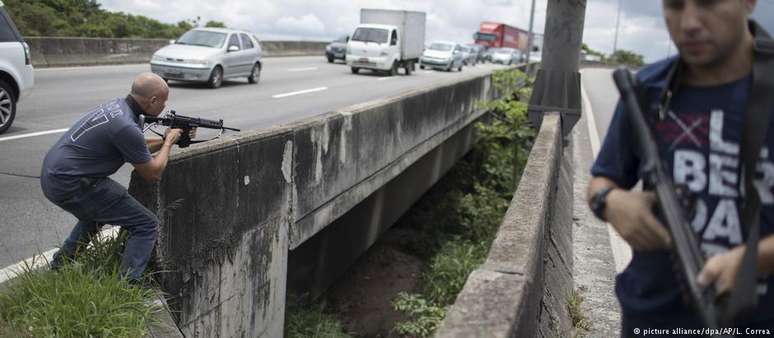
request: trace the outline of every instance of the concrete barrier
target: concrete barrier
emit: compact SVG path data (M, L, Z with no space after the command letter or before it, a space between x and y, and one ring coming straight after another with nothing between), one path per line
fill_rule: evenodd
M103 38L57 37L26 37L25 39L30 46L33 65L40 68L51 67L98 65L114 64L143 63L148 62L155 51L169 44L169 39L137 39ZM261 44L264 57L286 56L303 56L324 55L326 42L288 41L262 41Z
M437 337L571 337L571 324L567 310L567 297L572 289L572 215L573 195L570 144L563 146L560 116L547 114L544 119L517 189L484 264L471 274L436 334Z
M469 125L485 112L476 108L476 101L490 98L493 93L490 75L468 77L454 82L409 92L399 96L327 113L286 126L232 136L177 152L171 158L161 182L149 185L134 175L130 184L130 192L157 214L162 222L157 251L164 289L173 296L169 305L176 311L178 325L186 336L203 337L261 336L282 337L288 253L364 202L374 201L358 231L358 237L347 237L350 258L364 252L401 213L471 147L473 137ZM381 189L389 182L403 179L423 181L403 191ZM388 205L385 196L400 200L400 206ZM328 271L327 279L336 275ZM400 178L405 171L411 174Z

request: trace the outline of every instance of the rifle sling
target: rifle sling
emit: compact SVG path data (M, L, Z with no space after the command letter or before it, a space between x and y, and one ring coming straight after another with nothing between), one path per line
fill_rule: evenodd
M751 23L751 28L756 35L755 44L753 70L753 82L744 121L744 126L740 148L740 186L744 197L742 205L741 223L746 229L747 235L746 248L740 269L736 277L735 287L731 291L727 309L723 320L728 323L754 309L758 301L757 286L757 268L758 244L760 237L760 218L761 200L754 183L757 167L757 163L761 153L761 149L766 139L771 113L774 108L774 44L769 36L755 23Z

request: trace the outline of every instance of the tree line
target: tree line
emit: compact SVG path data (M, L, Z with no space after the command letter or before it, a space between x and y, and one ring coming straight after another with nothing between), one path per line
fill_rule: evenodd
M192 28L200 26L200 18L183 20L173 24L164 23L141 15L134 15L121 12L111 12L101 8L100 4L95 0L4 0L5 8L14 21L23 36L75 37L133 38L158 38L175 39ZM209 27L225 27L224 22L214 21L209 21L203 25Z

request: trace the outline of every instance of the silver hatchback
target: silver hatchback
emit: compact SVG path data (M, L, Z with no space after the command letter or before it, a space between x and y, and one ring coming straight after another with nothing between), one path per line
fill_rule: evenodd
M251 34L244 31L215 28L195 28L185 33L175 42L156 51L151 60L151 70L166 80L172 80L196 82L205 82L212 88L219 88L225 78L246 77L249 83L255 83L259 81L262 68L261 49L259 41Z

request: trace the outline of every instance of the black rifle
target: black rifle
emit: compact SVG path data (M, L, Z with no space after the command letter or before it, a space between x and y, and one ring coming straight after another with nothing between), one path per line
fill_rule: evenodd
M225 127L222 119L218 121L192 117L177 115L175 111L171 110L169 114L163 117L152 117L141 115L141 125L148 123L153 123L169 127L183 130L177 143L180 148L185 148L194 143L206 142L210 140L191 140L190 135L190 131L194 128L220 129L221 135L225 130L240 131L240 129Z
M682 277L685 282L687 296L695 306L707 328L712 329L719 329L721 314L716 303L716 289L711 285L703 289L698 286L696 280L697 276L704 266L705 259L695 234L685 215L683 199L678 193L671 176L667 174L659 155L658 148L638 102L634 80L630 71L622 68L615 71L613 77L628 115L629 120L635 131L636 138L640 147L643 164L641 171L642 178L646 187L651 187L655 192L657 199L657 214L662 222L666 224L672 236L673 250L680 267Z

